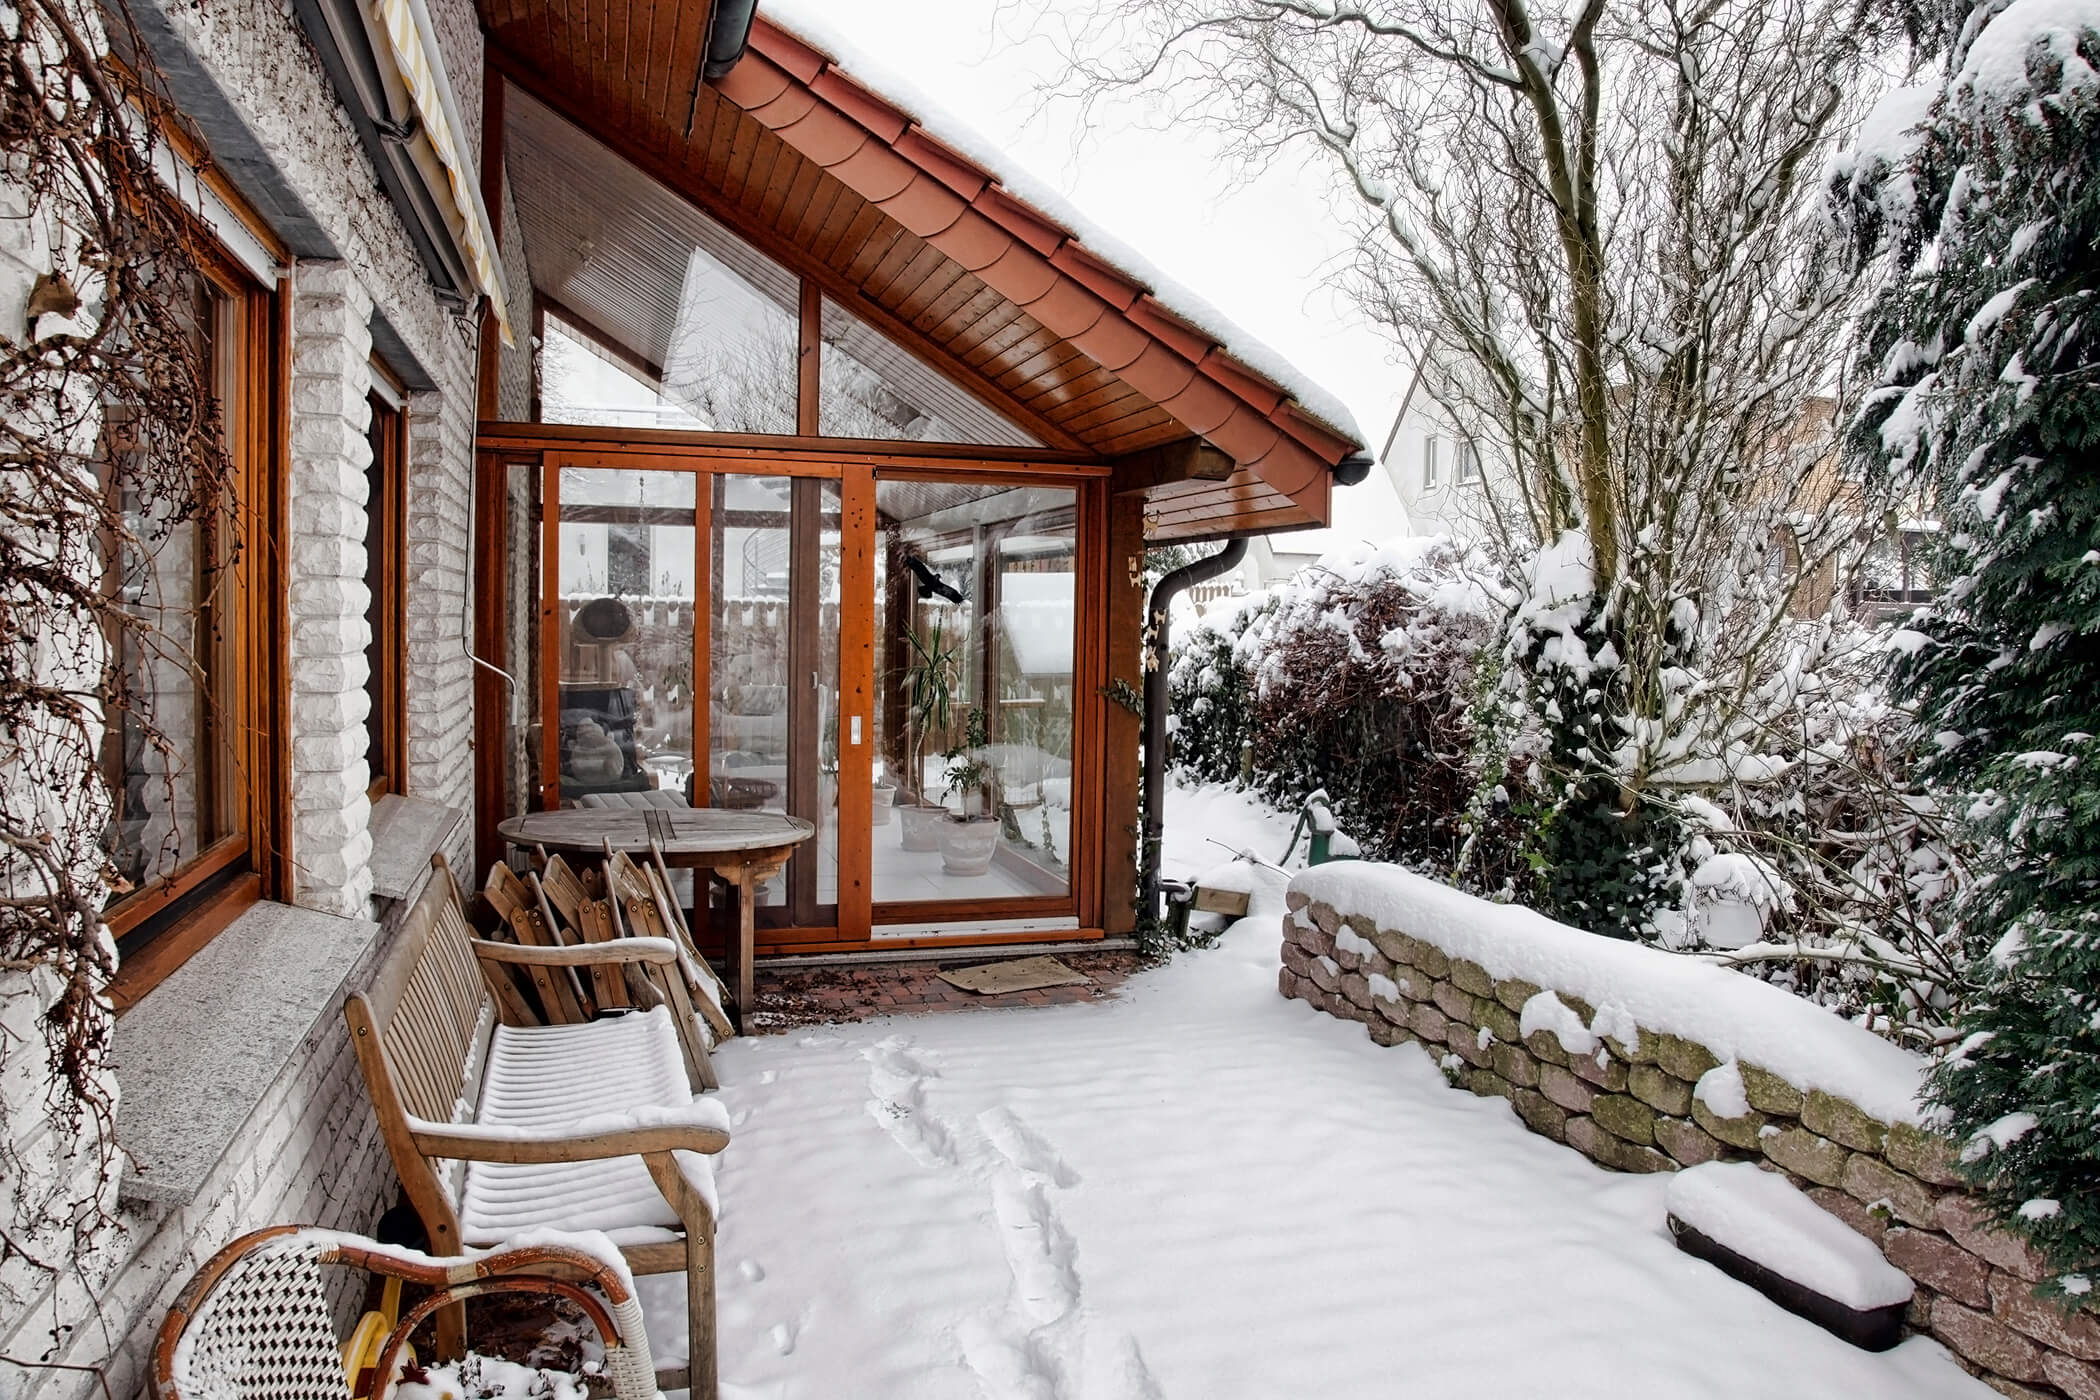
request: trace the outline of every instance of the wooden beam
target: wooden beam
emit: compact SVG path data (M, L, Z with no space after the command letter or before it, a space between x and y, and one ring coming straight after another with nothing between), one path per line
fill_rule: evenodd
M800 283L797 405L797 435L810 437L819 436L820 430L821 318L822 290L806 278Z
M1181 482L1224 482L1234 475L1236 464L1229 455L1201 438L1192 436L1112 459L1111 491L1120 494Z
M1099 866L1102 891L1101 926L1111 935L1127 934L1135 927L1141 778L1139 755L1142 719L1119 703L1104 703L1103 746L1094 766L1104 777ZM1110 495L1101 586L1106 598L1106 629L1102 639L1107 677L1101 684L1113 688L1118 679L1141 691L1144 680L1141 657L1144 597L1143 562L1145 547L1142 497L1135 495Z

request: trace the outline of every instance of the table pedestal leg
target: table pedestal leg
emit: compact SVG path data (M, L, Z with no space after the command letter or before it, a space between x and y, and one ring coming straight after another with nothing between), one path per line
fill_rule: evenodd
M756 878L753 869L747 865L739 869L737 882L739 909L738 942L735 973L735 995L739 1018L747 1033L753 1009L753 968L755 929Z

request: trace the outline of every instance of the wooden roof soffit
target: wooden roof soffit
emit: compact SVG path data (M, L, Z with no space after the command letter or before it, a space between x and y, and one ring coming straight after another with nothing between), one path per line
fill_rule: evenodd
M1313 418L1273 382L1169 308L1043 213L1006 191L991 174L914 124L911 118L761 14L753 23L746 55L715 89L803 155L989 285L1281 493L1297 499L1359 445Z

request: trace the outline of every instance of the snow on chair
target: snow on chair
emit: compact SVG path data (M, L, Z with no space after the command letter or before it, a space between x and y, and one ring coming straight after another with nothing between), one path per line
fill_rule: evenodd
M431 1314L475 1296L499 1293L551 1295L569 1300L590 1320L605 1347L605 1370L617 1400L655 1400L654 1366L632 1280L607 1241L602 1252L550 1237L462 1257L440 1258L392 1248L358 1236L294 1226L278 1226L249 1233L220 1250L184 1287L160 1328L150 1365L149 1394L156 1400L387 1400L398 1389L409 1336ZM433 1290L393 1327L368 1371L352 1376L335 1326L322 1265L346 1266Z
M691 1389L694 1400L715 1400L715 1189L713 1159L729 1142L729 1118L718 1100L699 1097L707 1079L672 939L632 937L572 946L522 946L472 938L456 890L440 857L437 870L369 985L346 999L345 1014L357 1060L397 1175L433 1246L443 1251L492 1244L531 1231L606 1232L634 1273L686 1273L689 1367L667 1369L656 1378L662 1389ZM516 1024L514 1004L496 995L511 964L553 971L628 964L651 965L672 994L673 1004L566 1025ZM463 1342L459 1309L447 1309L438 1316L438 1348L449 1359Z

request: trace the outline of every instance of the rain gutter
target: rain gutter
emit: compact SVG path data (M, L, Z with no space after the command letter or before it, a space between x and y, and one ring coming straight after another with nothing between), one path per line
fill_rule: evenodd
M1244 536L1229 540L1218 553L1170 572L1155 585L1147 603L1143 700L1143 781L1139 911L1141 919L1160 917L1159 898L1167 728L1167 701L1168 615L1173 599L1191 587L1225 573L1243 560L1249 544Z

